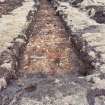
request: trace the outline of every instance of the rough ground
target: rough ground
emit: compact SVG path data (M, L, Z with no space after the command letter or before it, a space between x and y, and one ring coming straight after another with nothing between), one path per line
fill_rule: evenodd
M95 2L91 0L85 0L82 2L82 1L81 1L75 5L73 3L72 6L69 2L71 1L63 2L58 1L60 0L55 0L54 5L57 9L58 12L62 18L65 23L67 28L68 28L69 32L71 35L72 40L79 52L80 52L81 58L83 58L84 62L90 63L94 68L95 66L95 70L96 72L96 69L99 74L101 73L104 74L105 70L104 71L105 64L104 53L105 48L104 44L105 40L104 36L105 32L104 30L105 24L104 25L105 19L104 21L105 17L104 12L105 10L104 5L105 7L105 3L104 1L100 1L100 3L98 0ZM84 4L84 6L83 8L82 3ZM89 2L89 1L90 1L90 5ZM81 18L82 17L84 18Z
M31 73L32 72L36 73L39 72L46 73L50 74L49 73L53 74L67 72L79 72L75 70L79 70L79 69L75 67L79 66L79 62L74 53L70 42L69 37L68 37L64 27L60 20L61 19L57 16L56 15L55 10L52 9L46 1L46 0L40 3L44 4L42 5L41 6L38 13L37 14L36 24L35 24L33 32L28 44L27 45L26 50L24 53L24 59L22 63L23 69Z
M5 2L1 2L2 1L4 0L2 0L0 1L0 18L2 15L5 15L12 11L12 10L17 8L17 7L22 5L23 0L5 0L3 1Z
M87 7L91 8L90 4L93 2L90 0L84 0L81 4L81 0L78 7L78 3L74 4L78 0L73 0L73 2L71 5L71 0L67 0L67 2L61 2L61 0L52 0L51 4L53 5L56 11L50 5L47 0L40 0L40 7L38 11L32 11L37 14L33 15L32 16L32 12L26 11L26 15L28 12L32 19L31 23L29 26L34 28L32 29L27 26L27 30L24 30L26 34L24 40L26 40L23 56L18 55L17 57L21 58L20 66L20 70L18 67L18 80L11 80L7 88L0 92L0 105L105 105L105 80L104 69L100 69L104 66L104 57L101 57L99 51L95 50L98 47L93 44L98 44L98 46L103 52L102 54L104 55L104 45L99 45L104 43L104 38L101 36L104 35L104 24L100 24L100 22L96 20L97 15L95 15L98 10L99 13L100 9L96 9L98 7L92 5L92 9L88 11ZM30 10L33 4L32 0L27 0L25 9L29 5L28 1L32 4L28 10ZM61 16L61 21L60 19L57 15ZM93 6L96 10L93 11ZM100 1L104 4L103 0ZM84 8L82 5L84 3ZM101 10L104 8L102 6ZM19 38L18 41L21 42ZM93 0L94 4L95 0ZM102 21L104 21L102 17ZM63 29L66 28L67 30ZM103 58L103 62L102 59Z
M34 4L34 2L32 2L29 0L25 0L25 1L21 7L17 7L19 8L13 10L10 15L8 14L9 15L5 15L1 18L0 19L0 24L1 22L0 27L1 27L0 30L0 50L1 50L6 47L7 47L9 42L10 44L13 40L15 38L20 34L21 35L23 30L24 30L28 23L27 20L27 16L29 12L33 7L32 7Z
M6 87L1 85L3 85L2 81L6 81L4 80L5 78L7 82L8 75L10 74L9 78L16 72L17 68L19 68L19 57L21 54L21 50L24 45L26 42L27 37L26 37L28 32L27 28L33 23L32 20L33 22L32 14L33 16L36 10L37 12L37 6L36 2L29 0L25 0L22 6L20 7L19 7L11 12L12 13L8 15L4 15L1 19L0 17L0 24L1 22L0 27L1 27L0 30L0 91L2 87ZM29 17L30 12L31 14ZM32 27L28 28L31 30L30 28ZM36 6L33 5L35 4ZM27 33L26 31L27 29ZM12 75L11 74L12 72ZM6 86L6 83L5 84Z
M98 93L102 94L100 95L104 94L104 89L105 89L104 85L105 81L104 75L105 71L105 51L104 53L105 47L104 45L105 41L104 34L105 34L104 30L105 24L105 17L104 13L105 9L105 1L103 0L102 1L98 0L73 0L75 1L70 0L66 0L66 2L63 1L65 0L53 0L52 3L58 14L59 14L63 21L65 25L67 30L69 30L68 32L74 45L78 51L80 56L84 62L90 65L89 67L92 67L90 75L87 75L85 78L89 81L93 80L96 86L95 87L102 89L102 91ZM95 104L97 105L101 105L101 103L94 102L92 103L90 102L89 101L89 105L93 105L93 103ZM95 90L96 94L97 94L98 91ZM102 105L104 105L105 103L102 103ZM92 100L92 97L91 98Z
M30 19L28 19L29 17L27 16L31 13L32 15L32 11L37 11L37 8L33 6L35 5L34 1L29 0L25 0L22 6L18 7L18 8L13 10L10 15L5 15L1 18L0 19L0 24L1 22L0 27L1 27L0 30L0 80L1 78L0 83L2 85L2 78L8 78L9 73L10 74L9 78L12 78L12 76L15 73L17 68L18 68L19 64L18 65L19 57L21 53L20 49L23 47L26 42L25 43L26 35L25 37L26 32L25 31L29 26L30 25L32 20L30 15ZM0 86L0 90L2 87L6 87L5 86ZM11 76L11 71L12 73L12 74Z

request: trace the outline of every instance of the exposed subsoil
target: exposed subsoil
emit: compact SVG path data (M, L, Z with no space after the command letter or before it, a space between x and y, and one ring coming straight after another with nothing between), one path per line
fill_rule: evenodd
M79 60L74 51L68 35L59 17L55 14L55 10L49 4L47 0L41 0L41 5L37 14L37 17L36 22L34 26L33 32L25 49L22 60L21 61L21 66L19 72L21 74L18 79L19 80L14 81L10 81L10 82L9 86L5 90L1 92L0 96L0 100L1 104L0 105L29 105L41 105L34 102L36 99L40 101L44 97L48 95L48 96L52 97L56 97L55 95L57 91L62 91L60 92L64 95L70 94L68 92L72 92L73 87L72 86L72 85L68 83L73 80L79 83L79 81L75 75L78 75L80 71L84 70L83 67L83 63ZM58 78L62 81L61 86L60 86L59 82ZM83 86L88 86L86 85L88 84L84 85L86 83L85 82L83 79ZM72 90L68 91L68 89ZM33 102L30 101L33 100Z
M25 0L8 0L2 3L0 3L0 18L3 14L6 15L7 14L16 8L22 5L22 2Z
M41 72L46 74L50 74L52 75L57 73L58 74L69 72L74 72L80 69L80 63L77 57L73 51L72 45L71 44L70 39L68 35L65 30L64 26L61 21L59 17L55 14L55 10L53 10L46 0L42 1L41 1L43 5L40 8L38 14L37 12L37 17L33 32L32 36L29 40L29 42L26 47L26 51L24 53L24 58L21 66L23 67L22 70L22 72L34 73L38 73Z

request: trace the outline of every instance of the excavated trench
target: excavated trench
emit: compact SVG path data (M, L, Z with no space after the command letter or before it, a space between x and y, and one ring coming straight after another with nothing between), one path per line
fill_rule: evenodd
M70 37L66 31L65 28L60 19L55 12L55 10L49 4L47 0L43 0L42 2L41 0L41 5L37 14L36 22L35 22L33 31L31 36L25 49L23 59L21 62L21 71L24 75L25 73L32 74L39 73L51 75L68 73L79 74L79 75L83 73L85 75L87 71L84 71L84 69L86 70L85 66L83 66L83 63L76 55L71 42L70 41Z
M58 83L57 76L64 76L64 78L62 79L64 86L67 81L69 82L73 80L79 83L80 82L77 78L78 76L82 75L87 75L88 71L85 64L80 60L76 53L70 40L70 38L67 32L66 31L64 26L59 17L51 6L47 0L40 0L41 5L35 17L34 16L35 23L33 23L34 27L31 34L26 32L29 37L27 44L24 49L21 59L19 62L20 63L19 74L19 78L15 81L10 81L10 83L8 87L0 94L0 99L1 105L25 105L29 102L29 105L40 105L36 103L34 103L35 99L33 102L34 104L31 102L33 98L40 100L46 95L53 96L53 98L57 90L55 89L60 89L60 87L55 86L55 82ZM67 88L61 87L62 94L65 94L69 92ZM66 75L67 80L66 80L64 75ZM83 79L83 86L85 82ZM67 87L70 85L66 83Z
M69 72L79 74L79 72L84 72L82 71L83 67L83 64L78 58L76 55L72 45L70 41L69 35L67 33L60 19L55 12L55 10L49 5L47 0L43 0L45 1L41 1L41 5L37 14L36 22L32 33L32 37L30 37L29 41L25 49L23 58L21 62L21 68L20 72L28 74L41 73L50 75L67 73Z

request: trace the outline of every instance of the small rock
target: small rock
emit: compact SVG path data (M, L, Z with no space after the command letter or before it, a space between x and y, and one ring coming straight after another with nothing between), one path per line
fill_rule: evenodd
M36 83L34 84L30 84L24 87L25 90L29 92L31 92L37 89L37 84Z
M3 3L7 0L0 0L0 3Z
M12 64L10 63L5 63L0 66L3 68L7 68L9 70L13 69L12 68Z
M61 81L59 79L55 79L55 83L59 83Z
M6 88L7 87L7 83L5 78L3 77L1 78L0 79L0 91L4 88Z
M88 55L94 58L96 58L95 52L91 51L87 54L90 54Z
M24 39L18 38L15 40L16 42L25 43Z

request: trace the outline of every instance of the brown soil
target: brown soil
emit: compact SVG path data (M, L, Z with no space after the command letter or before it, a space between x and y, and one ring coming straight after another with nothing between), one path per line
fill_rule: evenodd
M70 41L64 27L59 17L55 14L55 10L49 5L47 0L42 0L41 3L42 4L37 15L37 17L36 24L35 24L32 36L29 40L29 42L26 47L26 51L24 53L24 59L22 65L24 73L25 71L29 73L36 73L40 72L44 73L49 74L61 73L70 72L75 69L75 65L74 61L75 57L73 57L74 55Z

